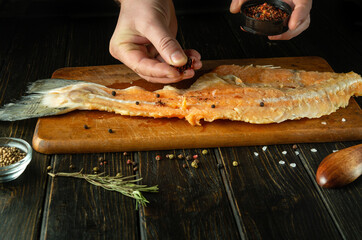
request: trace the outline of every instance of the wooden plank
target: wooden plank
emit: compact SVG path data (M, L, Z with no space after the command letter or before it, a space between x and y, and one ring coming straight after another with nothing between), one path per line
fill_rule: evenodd
M219 150L226 172L226 178L224 179L230 187L234 197L235 204L240 221L244 224L246 239L340 239L339 233L322 200L310 179L306 174L302 163L290 145L269 145L265 151L259 146L254 147L222 148ZM233 167L233 160L239 163L238 167ZM295 163L297 167L291 167L290 163ZM279 163L280 160L284 161L284 165ZM284 150L288 153L283 154Z
M20 97L26 88L27 82L49 75L52 70L62 66L60 63L64 57L57 49L62 48L66 45L62 36L66 35L65 27L57 21L45 21L35 20L22 22L17 19L8 19L6 20L0 20L0 30L14 29L9 34L1 32L2 38L10 38L5 40L1 39L0 49L0 54L4 64L0 64L0 73L1 99L3 103L15 97ZM1 198L0 205L0 218L4 223L0 225L1 239L34 239L38 237L40 233L40 227L47 181L46 167L49 162L49 158L36 152L33 152L33 158L23 174L17 179L11 182L4 183L0 183L0 194ZM19 137L31 143L36 121L32 120L12 122L0 122L0 135L4 136ZM54 33L49 36L44 29L53 28ZM44 57L44 49L47 49L46 53L46 57ZM21 225L21 231L18 230Z
M198 150L179 150L144 152L139 152L140 171L139 173L148 185L158 185L160 190L159 194L147 194L146 196L151 202L147 207L142 209L141 214L142 233L143 239L240 239L239 231L235 221L221 177L217 166L217 162L213 153L208 149L209 153L204 156L199 148ZM197 154L200 163L197 169L191 167L191 162L184 159L167 159L166 154L173 154L176 156L180 154L184 156ZM161 161L155 160L155 155L161 155ZM188 168L182 167L184 163Z
M49 179L40 239L63 239L71 236L75 239L139 239L139 226L138 213L135 209L135 201L119 193L107 191L101 188L92 185L83 180L63 178ZM111 33L111 25L116 20L112 18L96 19L75 19L72 23L69 32L68 39L69 43L66 49L67 58L64 59L67 66L93 64L110 64L114 60L110 57L105 45ZM126 156L120 153L114 153L112 154L93 154L71 155L55 155L52 162L54 172L64 171L65 172L78 171L83 168L86 173L92 173L93 167L99 167L100 171L112 176L120 173L125 176L134 175L133 168L126 164L127 159L134 160L132 152ZM108 164L100 166L99 157L107 160ZM89 52L95 52L94 56L90 59ZM74 165L76 169L69 169L70 164Z
M144 150L230 146L241 146L303 142L324 142L342 140L354 140L362 138L362 117L361 110L352 98L351 103L347 108L339 110L335 113L318 119L303 119L296 121L288 121L278 124L258 125L241 122L220 120L210 123L204 123L199 127L194 127L182 119L160 119L129 117L110 113L100 112L79 111L64 115L44 118L39 119L34 135L33 142L33 148L42 153L110 152ZM77 68L64 68L57 71L53 74L53 78L59 78L85 80L92 82L100 83L110 86L118 86L117 81L133 82L134 85L154 90L163 86L161 84L153 85L142 80L138 81L139 77L124 66L114 65ZM274 64L280 66L299 69L316 70L322 71L331 70L327 63L322 59L314 57L304 57L300 58L243 59L205 61L203 69L199 75L221 64ZM347 122L341 123L342 117L349 118ZM182 86L190 82L185 81L178 84ZM115 132L111 134L107 133L110 128ZM91 129L83 129L84 123ZM122 83L122 88L131 85ZM325 126L320 123L323 121L328 122Z
M362 143L361 141L357 142L329 143L323 143L305 144L300 147L300 155L301 160L317 190L323 198L323 200L335 222L344 239L358 239L362 234L362 210L360 207L362 200L362 178L357 179L352 183L341 188L331 189L325 189L318 186L315 180L315 174L321 161L335 150L339 150ZM316 149L318 152L311 152L310 149Z
M90 239L97 238L110 239L114 238L125 239L139 239L138 222L138 213L135 209L135 201L117 192L108 191L102 188L90 184L84 180L71 178L60 177L49 180L48 195L45 204L41 239L65 239L70 236L75 239ZM70 172L83 170L86 173L93 173L93 168L97 167L107 175L113 176L120 172L124 176L134 175L133 170L126 162L128 158L133 160L133 156L123 156L123 154L88 154L86 155L56 155L54 159L53 168L53 172ZM99 157L107 160L107 164L100 166ZM71 164L75 166L75 170L70 168Z

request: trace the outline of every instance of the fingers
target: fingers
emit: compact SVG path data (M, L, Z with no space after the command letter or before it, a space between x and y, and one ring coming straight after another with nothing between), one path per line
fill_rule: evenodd
M241 5L245 2L247 1L245 0L232 0L230 7L230 12L236 14L234 13L239 13L241 8Z
M165 23L158 22L160 23L154 23L153 26L149 26L145 32L145 37L150 40L155 48L156 48L158 52L162 57L168 64L176 66L181 66L187 63L187 57L182 48L176 39L172 37L173 35L167 26L161 26Z
M295 6L290 18L288 25L289 29L288 31L280 35L273 36L269 36L270 41L271 40L288 40L298 35L309 27L310 21L310 12L312 5L312 1L310 0L294 0Z
M310 24L310 16L308 15L307 19L304 21L298 26L293 30L290 29L286 32L282 34L273 36L271 36L267 37L271 40L288 40L298 35L308 28Z

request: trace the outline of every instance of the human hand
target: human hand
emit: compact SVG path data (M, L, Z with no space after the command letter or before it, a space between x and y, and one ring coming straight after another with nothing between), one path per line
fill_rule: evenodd
M287 3L292 7L293 11L290 17L289 23L288 24L289 30L283 34L267 37L271 40L288 40L298 35L308 28L310 23L310 12L312 5L312 0L283 0ZM240 12L241 5L248 0L232 0L230 7L230 13L236 13Z
M184 72L180 73L171 65L179 67L186 64L188 56L194 60L193 65L194 69L199 69L202 65L200 60L201 56L196 50L183 50L176 39L177 27L177 21L175 11L172 0L121 0L121 9L116 27L110 42L110 51L111 55L125 64L143 78L151 82L166 83L176 82L193 77L195 73L193 69L188 69Z

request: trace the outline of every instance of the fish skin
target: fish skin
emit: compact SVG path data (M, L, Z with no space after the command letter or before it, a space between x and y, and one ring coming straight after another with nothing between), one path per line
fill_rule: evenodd
M61 114L75 110L95 110L112 112L123 115L162 118L184 118L192 125L200 125L201 120L212 122L217 119L225 119L260 124L275 123L303 118L316 118L333 113L340 107L346 107L351 96L362 96L362 77L355 73L312 72L280 68L268 66L253 66L223 65L202 76L188 89L177 89L171 86L166 86L162 89L152 92L136 86L125 89L113 89L97 84L80 81L64 80L40 80L32 84L29 88L29 95L24 97L18 102L6 105L0 109L0 121L12 121L29 118Z

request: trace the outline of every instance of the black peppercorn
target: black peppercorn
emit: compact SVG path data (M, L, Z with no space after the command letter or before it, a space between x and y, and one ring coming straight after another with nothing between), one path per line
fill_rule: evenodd
M85 123L84 125L84 129L89 129L89 128Z
M116 92L114 91L112 91L112 95L115 96L116 96Z
M156 98L159 98L160 96L160 94L156 94Z
M108 129L109 134L110 133L113 133L113 130L112 129Z
M139 102L137 101L134 103L137 105L139 105Z
M263 107L264 107L264 102L260 102L260 106Z
M213 103L211 106L211 108L215 108L216 107Z

